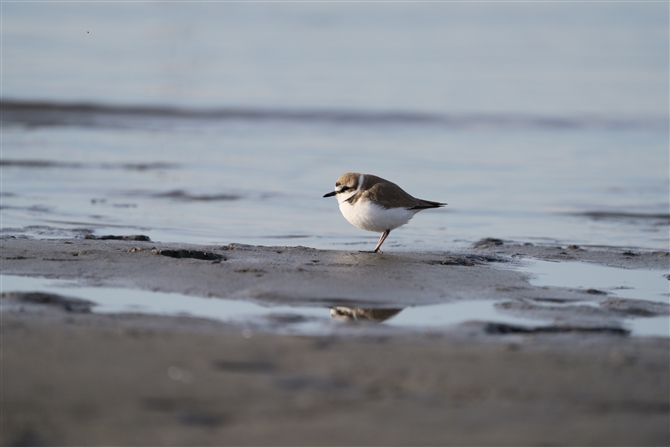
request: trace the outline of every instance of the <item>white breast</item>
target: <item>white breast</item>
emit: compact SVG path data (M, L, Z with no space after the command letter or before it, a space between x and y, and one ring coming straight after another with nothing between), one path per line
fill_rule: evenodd
M383 232L386 230L392 230L406 224L419 210L408 210L404 208L395 208L387 209L376 204L376 203L364 199L358 201L353 205L347 202L341 202L339 206L344 217L353 225L364 230L378 232Z

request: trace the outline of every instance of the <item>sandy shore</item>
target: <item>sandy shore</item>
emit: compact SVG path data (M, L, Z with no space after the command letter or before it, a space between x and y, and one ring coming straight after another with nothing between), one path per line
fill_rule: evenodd
M534 332L521 333L512 326L492 330L483 321L440 332L389 331L321 336L279 335L204 319L123 314L100 315L55 299L38 304L3 289L2 336L2 445L668 445L670 441L670 341L664 338L635 338L615 329L626 315L667 316L668 306L623 300L575 289L533 287L523 273L499 267L520 258L588 261L629 268L668 269L668 252L632 252L627 250L502 244L491 239L459 253L355 253L317 250L303 247L194 246L137 240L40 240L2 239L2 274L74 279L90 285L136 288L201 296L328 307L391 308L463 300L504 299L511 311L524 316L550 313L554 323ZM579 306L585 300L597 302L598 306Z

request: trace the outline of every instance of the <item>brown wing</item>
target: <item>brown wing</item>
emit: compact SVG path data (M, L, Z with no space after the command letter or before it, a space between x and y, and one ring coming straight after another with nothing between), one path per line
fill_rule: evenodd
M365 191L362 196L367 198L388 208L403 208L419 210L444 206L442 203L423 200L415 198L394 183L373 175L365 174L364 187Z

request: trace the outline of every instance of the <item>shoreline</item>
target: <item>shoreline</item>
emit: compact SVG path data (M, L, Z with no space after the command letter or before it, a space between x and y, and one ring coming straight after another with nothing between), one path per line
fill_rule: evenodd
M243 330L234 324L192 317L72 312L61 306L27 305L18 310L6 307L13 298L3 289L2 336L3 382L2 445L387 445L391 444L490 445L667 445L670 440L670 338L633 338L618 333L576 331L621 318L622 312L640 312L640 308L601 306L596 313L572 302L608 300L581 290L529 285L528 275L502 266L527 258L592 262L626 268L668 270L668 252L638 252L508 244L486 239L471 249L455 252L369 254L317 250L304 247L212 246L117 240L39 240L2 238L2 274L75 279L87 285L136 288L196 296L326 307L347 304L381 308L491 299L526 305L510 310L525 315L547 311L546 300L564 300L563 305L549 308L557 325L572 325L570 332L486 333L479 324L466 324L450 331L390 331L318 336L285 335ZM668 311L661 305L655 313Z

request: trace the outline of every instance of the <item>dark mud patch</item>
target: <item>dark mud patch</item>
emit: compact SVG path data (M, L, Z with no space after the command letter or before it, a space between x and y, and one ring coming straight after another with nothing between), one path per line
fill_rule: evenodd
M165 256L178 259L193 259L215 261L225 261L227 258L219 254L207 251L179 249L158 249L154 248L150 249L145 249L138 247L134 247L129 250L129 253L142 253Z
M570 304L577 303L581 302L581 300L569 298L531 298L532 301L541 303L558 304Z
M572 215L590 218L591 219L600 221L601 220L658 220L663 222L666 224L670 224L670 214L666 213L639 213L627 212L605 211L586 211L588 212L576 213L569 213Z
M670 304L665 303L626 299L609 299L600 303L602 307L616 311L629 316L642 317L652 317L657 316L670 315Z
M440 265L463 266L469 266L482 265L495 262L509 262L509 260L505 258L494 256L478 255L474 255L453 256L449 256L440 260L426 261L427 264L432 265Z
M284 325L299 324L308 322L314 320L310 317L305 316L295 313L272 313L264 317L266 321L272 324L279 325Z
M233 271L236 273L248 273L253 274L257 277L262 277L265 273L266 275L267 271L262 269L254 268L244 268L242 269L237 269Z
M263 246L235 243L231 243L227 245L218 247L222 250L232 250L253 252L265 254L269 251L279 254L286 252L290 254L309 253L313 253L322 251L314 248L299 245L289 246Z
M628 335L630 331L619 327L601 326L590 327L570 326L552 326L530 327L501 323L486 323L484 326L484 333L491 335L525 334L560 333L592 333L618 335Z
M611 310L593 305L589 305L585 302L573 301L567 302L562 305L557 305L553 306L548 304L543 305L538 302L537 303L522 301L506 301L495 304L495 308L516 314L532 315L532 318L563 318L567 319L584 318L592 320L604 318L621 317L620 312L614 312Z
M175 163L155 162L149 163L107 163L100 165L101 168L106 169L120 169L134 171L161 170L178 168L181 166Z
M21 304L47 305L61 308L67 312L78 313L89 313L95 304L93 302L77 298L67 297L55 294L42 292L5 292L0 294L0 298L15 302Z
M80 168L84 166L80 163L76 163L60 162L48 160L0 160L0 166L5 167L37 168L41 169L50 168Z
M633 252L629 250L622 253L622 256L627 256L629 257L638 256L641 254Z
M159 198L164 198L183 201L229 201L238 200L242 198L240 195L230 194L192 194L182 190L174 190L168 192L155 194L152 196Z
M593 295L607 295L607 292L596 289L590 288L585 291L585 293Z
M249 273L262 274L267 273L267 271L262 269L252 268L245 268L241 269L237 269L233 271L236 273Z
M170 257L180 259L187 259L185 258L204 260L217 260L219 261L228 259L223 256L215 253L206 251L186 250L180 249L182 250L156 250L156 254Z
M86 235L84 239L95 240L113 240L136 241L142 241L149 242L151 241L149 237L145 235L127 235L123 236L113 235L106 235L102 236Z
M33 168L38 169L61 168L79 169L86 168L116 169L136 171L161 170L180 168L180 164L160 162L138 163L109 163L95 164L72 162L65 162L49 160L25 160L20 159L16 160L0 160L0 166L5 167Z
M484 238L472 244L474 248L489 248L493 246L499 246L504 245L504 241L500 239L494 238L489 238Z

